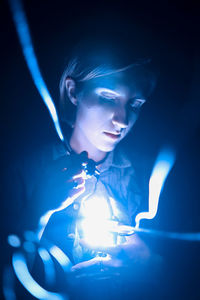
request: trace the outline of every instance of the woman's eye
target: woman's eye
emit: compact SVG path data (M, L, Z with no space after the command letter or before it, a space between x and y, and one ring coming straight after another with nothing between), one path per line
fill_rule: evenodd
M104 101L106 101L114 103L115 102L115 98L111 96L107 95L100 95L99 98L100 99Z

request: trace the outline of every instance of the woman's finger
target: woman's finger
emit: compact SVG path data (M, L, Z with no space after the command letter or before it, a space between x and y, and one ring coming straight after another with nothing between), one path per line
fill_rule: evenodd
M93 269L101 266L101 262L99 258L96 257L90 260L79 263L75 265L71 268L71 270L74 274L76 272L77 274L83 272L88 271L86 272L93 271L95 270Z
M73 189L69 191L69 197L73 200L77 199L80 195L84 193L85 189L85 187L83 186L76 189Z

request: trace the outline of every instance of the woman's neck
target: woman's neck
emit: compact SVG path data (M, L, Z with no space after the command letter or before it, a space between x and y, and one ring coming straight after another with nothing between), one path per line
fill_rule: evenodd
M73 150L74 151L79 154L84 151L87 151L88 155L88 157L96 162L98 162L102 160L106 157L107 153L98 149L92 144L90 143L84 134L77 130L76 126L73 130L71 137L69 142L71 147Z

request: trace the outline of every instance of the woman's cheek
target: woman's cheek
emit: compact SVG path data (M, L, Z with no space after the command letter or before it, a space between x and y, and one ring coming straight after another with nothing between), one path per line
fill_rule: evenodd
M135 113L130 113L132 114L128 116L128 127L126 129L126 134L130 131L136 122L138 118L138 115Z
M130 112L129 113L129 122L131 125L132 127L134 125L137 120L139 115L138 114L138 113L132 111Z

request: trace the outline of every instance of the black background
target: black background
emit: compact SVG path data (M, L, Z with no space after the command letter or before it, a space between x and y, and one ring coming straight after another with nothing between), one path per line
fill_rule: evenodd
M176 163L169 176L160 199L160 203L157 216L151 221L145 221L143 225L147 227L175 231L200 231L199 155L200 145L199 133L200 99L200 59L199 24L200 13L198 4L194 1L187 2L181 1L137 1L129 3L128 1L103 1L90 3L86 1L35 1L23 1L28 20L36 53L43 76L51 93L57 105L58 99L58 88L60 76L67 61L67 56L71 49L82 37L96 35L107 36L126 35L141 54L152 58L154 64L159 71L157 86L149 101L145 106L133 131L124 143L128 149L134 149L135 154L143 166L146 183L150 175L157 154L164 144L171 144L176 150ZM7 2L1 2L0 7L1 49L1 130L2 170L21 155L31 151L56 136L51 119L34 85L25 63L12 20ZM200 275L199 270L199 243L181 243L164 241L164 245L168 245L168 251L172 260L179 260L175 268L190 278L190 296L197 294L197 282ZM163 245L162 241L154 241L154 244ZM140 165L135 167L140 171ZM184 280L187 285L189 279Z

